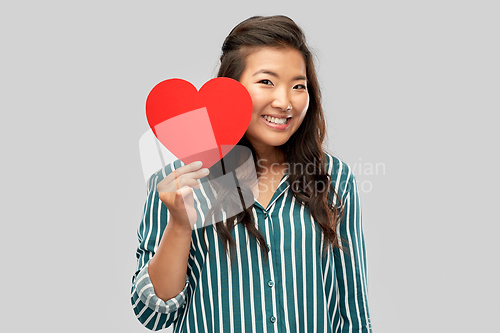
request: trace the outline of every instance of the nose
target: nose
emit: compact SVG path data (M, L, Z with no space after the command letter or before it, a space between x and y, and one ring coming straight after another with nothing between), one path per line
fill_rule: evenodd
M274 93L273 100L271 104L272 107L280 110L281 111L287 111L291 105L291 102L287 92L283 89L276 89Z

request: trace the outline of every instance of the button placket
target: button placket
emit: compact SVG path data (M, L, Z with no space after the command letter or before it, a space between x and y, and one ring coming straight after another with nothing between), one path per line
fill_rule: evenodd
M275 295L276 291L273 288L275 284L273 280L274 276L274 272L275 266L274 259L271 260L273 261L269 261L269 265L264 265L265 271L264 277L267 281L267 285L269 289L265 293L270 295L269 303L266 301L266 312L270 315L268 318L270 322L274 324L277 320L275 313L276 309L273 304L274 300L271 303L271 299L276 299L277 295ZM270 213L267 209L262 209L262 216L266 222L264 227L268 228L269 234L265 235L269 237L269 242L266 242L266 246L269 253L271 250L271 244L274 244L274 232L272 223ZM271 259L274 257L270 255ZM276 305L280 304L278 302ZM271 262L273 263L271 266Z

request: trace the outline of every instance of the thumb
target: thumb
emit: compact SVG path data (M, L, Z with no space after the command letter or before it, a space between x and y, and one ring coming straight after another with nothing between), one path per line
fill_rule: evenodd
M186 198L190 197L193 193L193 192L192 188L188 186L184 186L175 192L175 204L182 203L178 200L180 200L183 202Z

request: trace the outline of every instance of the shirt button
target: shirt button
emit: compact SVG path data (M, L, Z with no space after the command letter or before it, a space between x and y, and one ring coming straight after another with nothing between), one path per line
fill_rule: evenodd
M267 211L265 211L264 214L264 218L267 219L268 215Z
M268 280L268 285L269 287L273 287L274 285L274 283L271 279L269 282Z
M270 253L271 248L269 244L267 244L268 253L269 251Z
M271 316L270 319L270 320L272 323L276 322L276 317L275 316Z

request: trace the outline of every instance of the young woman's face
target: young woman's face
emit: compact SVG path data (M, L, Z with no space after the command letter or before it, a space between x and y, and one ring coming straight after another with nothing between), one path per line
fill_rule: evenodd
M306 67L302 54L296 49L281 49L265 47L251 53L246 59L246 67L239 81L244 85L250 94L253 104L253 112L250 124L245 135L255 149L265 151L268 146L279 146L287 142L292 135L296 132L305 117L309 102L309 95L307 90Z

